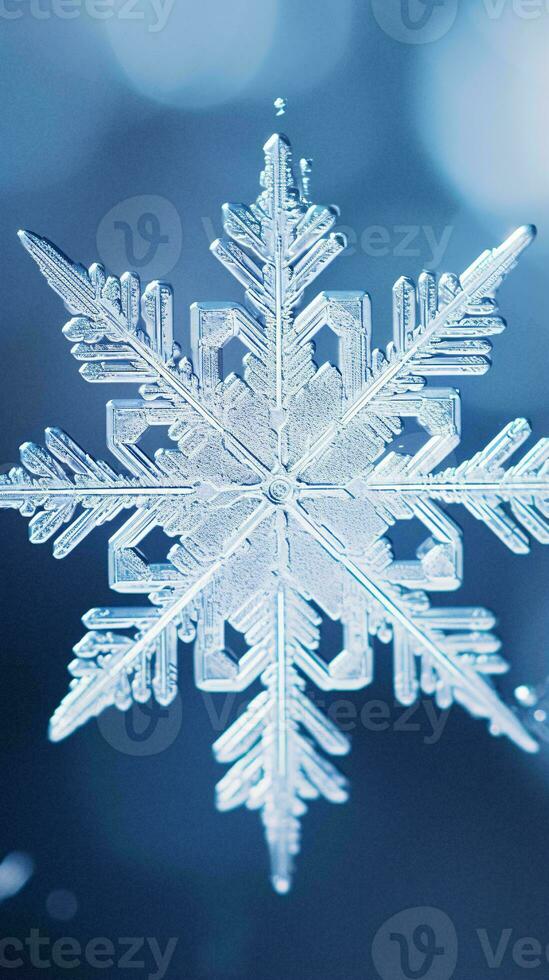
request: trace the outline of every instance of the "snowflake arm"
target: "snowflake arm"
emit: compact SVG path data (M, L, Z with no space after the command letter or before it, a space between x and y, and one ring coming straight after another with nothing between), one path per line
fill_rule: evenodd
M136 700L147 701L156 690L151 686L151 660L155 660L157 688L164 689L166 682L165 674L158 671L160 658L165 648L173 649L174 627L179 627L182 637L187 640L195 634L189 627L189 618L183 615L196 598L204 591L210 581L230 557L241 548L247 537L266 517L267 505L261 505L230 539L222 553L210 564L196 561L190 571L187 564L187 582L184 578L179 586L155 597L160 609L105 609L91 610L84 619L85 625L95 627L75 648L77 659L69 668L75 679L67 696L52 718L50 729L50 740L58 741L66 737L109 704L114 704L122 710L129 708L132 700L128 678L133 675L133 696L138 692ZM135 636L129 638L112 632L113 626L117 629L135 628ZM171 685L170 702L174 696Z
M549 544L549 439L542 438L525 454L521 461L505 470L503 465L530 435L531 429L526 419L516 419L503 429L488 445L485 449L458 467L445 470L431 478L429 496L447 503L462 503L474 517L483 522L514 552L522 554L529 552L529 540L522 527L541 544ZM503 504L509 504L510 514L505 511Z
M299 851L299 819L307 810L307 801L323 796L331 802L342 803L347 799L346 781L320 753L316 745L329 754L340 755L349 752L350 742L315 706L304 692L304 681L293 665L296 652L304 642L309 646L319 643L319 617L315 617L307 603L289 585L279 584L272 597L273 601L269 607L249 603L240 613L236 624L252 643L274 651L274 659L261 678L266 690L254 698L245 712L213 745L217 761L233 765L217 786L217 804L219 809L228 810L245 803L249 809L261 809L271 860L271 880L276 891L283 894L290 889L294 855Z
M190 365L185 358L179 366L175 361L179 349L173 345L172 296L170 287L158 282L150 284L143 296L141 304L147 333L139 330L140 290L139 277L128 272L119 280L112 276L106 277L103 267L95 263L88 272L82 265L76 265L47 240L29 232L20 231L20 238L52 287L63 299L70 312L78 314L63 329L68 340L78 342L72 349L73 356L84 361L80 374L91 382L124 381L143 383L142 395L146 398L165 397L183 402L204 422L222 435L256 472L263 474L264 468L239 440L230 434L211 410L199 400L185 381L190 375Z
M42 543L55 536L65 524L69 525L55 541L53 555L62 559L78 546L95 527L114 520L123 509L144 506L152 507L159 497L174 496L195 496L196 488L190 485L170 485L162 472L157 471L156 480L148 484L132 476L120 476L103 460L96 461L88 455L62 430L50 427L45 434L46 449L31 443L24 443L20 448L21 466L15 467L6 475L0 475L0 508L16 508L22 515L30 518L29 536L32 543Z
M436 276L422 272L417 289L411 280L403 278L396 283L393 293L394 310L393 339L385 351L375 349L371 355L368 379L362 390L343 413L340 419L331 423L319 437L309 451L293 465L293 470L305 480L315 481L315 463L334 448L339 451L356 426L367 425L377 437L389 441L386 435L387 415L392 416L391 401L404 392L421 391L428 375L483 375L489 368L490 344L483 338L501 332L506 325L499 316L494 297L503 280L515 266L520 255L536 236L534 226L524 226L516 231L496 249L486 251L459 277L449 274L443 275L437 285ZM307 309L301 316L305 325L310 320Z
M422 451L415 457L389 452L369 474L352 482L347 489L351 496L372 501L376 506L384 508L394 520L411 518L420 502L437 501L449 504L461 504L477 519L483 522L511 550L518 554L526 554L530 549L527 532L541 544L549 544L549 440L545 438L538 441L518 463L505 469L504 465L531 435L531 427L525 419L519 418L508 424L482 451L459 465L434 473L423 466L425 457Z
M313 205L300 198L293 174L291 148L285 137L276 134L265 145L265 168L261 179L264 190L255 204L249 208L241 204L224 206L224 228L234 241L218 240L211 245L213 253L246 289L246 297L254 313L262 318L265 341L263 356L247 359L247 378L254 389L262 392L279 413L288 408L289 401L315 373L310 343L304 344L298 336L293 321L293 311L300 301L304 290L345 248L345 238L339 234L329 234L337 219L337 209Z
M451 657L431 636L428 627L429 620L424 618L427 629L407 611L403 603L385 585L381 586L356 563L337 547L325 532L300 510L296 509L293 515L312 537L316 539L331 557L339 561L382 609L395 630L401 629L419 648L428 654L433 665L459 701L472 713L490 719L492 734L505 734L526 751L537 752L538 745L522 725L515 714L499 699L493 690L471 666L466 660L461 661L455 655L455 647ZM407 694L399 699L405 703L413 702L417 695L417 686L412 679L411 697ZM400 661L400 672L396 670L395 687L398 696L402 679L403 657ZM412 678L414 671L405 666L405 673ZM407 662L412 651L407 650L404 658ZM441 623L449 612L443 609ZM454 615L460 611L450 610L450 621ZM434 611L435 620L438 611Z

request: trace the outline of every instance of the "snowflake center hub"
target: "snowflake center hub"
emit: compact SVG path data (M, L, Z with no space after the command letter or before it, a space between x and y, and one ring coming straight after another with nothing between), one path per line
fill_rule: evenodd
M283 477L275 477L270 483L267 489L267 493L270 500L275 503L280 504L286 502L292 494L292 486L289 480Z

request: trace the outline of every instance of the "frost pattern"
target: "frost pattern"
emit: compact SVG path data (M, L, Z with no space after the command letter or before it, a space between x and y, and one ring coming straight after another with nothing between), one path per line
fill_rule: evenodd
M73 316L63 329L85 380L138 385L138 398L107 405L107 443L123 471L88 456L64 431L47 429L44 447L26 443L21 448L21 463L0 479L0 506L15 508L30 519L31 542L53 540L55 557L64 557L96 527L131 511L109 542L109 577L113 591L148 597L147 605L92 609L83 617L87 632L75 648L69 693L53 716L49 737L59 741L111 704L123 710L152 698L168 706L177 693L177 645L194 639L195 683L206 692L242 691L260 678L263 689L213 746L217 759L230 767L217 786L217 807L226 810L243 804L260 812L270 853L273 885L281 894L290 888L293 860L300 847L300 820L310 801L321 796L335 803L347 799L346 781L327 757L346 754L349 740L318 709L307 694L307 683L328 690L359 689L374 679L374 638L393 647L395 697L406 706L422 694L434 695L441 709L456 701L529 752L538 745L517 714L500 699L490 677L508 669L493 631L494 616L484 608L431 607L429 593L456 589L462 580L462 536L442 505L462 505L516 553L527 552L530 536L544 543L549 539L549 440L540 441L512 466L509 460L531 433L525 419L512 420L484 449L455 468L439 468L460 440L460 401L456 389L425 387L430 376L482 375L489 368L490 340L506 326L496 307L496 290L534 234L532 227L521 227L497 249L484 252L461 276L421 274L417 284L403 277L395 284L393 340L385 350L372 349L370 300L365 292L323 292L303 308L303 292L344 249L344 237L332 233L338 211L309 201L310 161L302 161L302 190L296 187L288 139L275 134L266 145L260 195L255 203L223 206L226 239L215 241L211 250L245 289L246 304L198 303L191 308L191 362L173 339L173 293L168 285L154 281L144 290L133 272L114 279L100 265L76 266L44 238L22 231L21 240ZM413 519L424 525L425 539L413 557L396 559L387 533L396 522ZM318 651L323 616L342 623L343 647L328 663ZM340 345L337 365L315 365L314 335L327 325ZM140 547L157 527L174 541L163 563L149 562ZM246 346L242 375L223 376L223 348L235 336ZM396 450L398 437L409 418L425 433L421 448L410 456ZM246 652L238 658L225 648L226 623L244 636ZM170 448L159 448L151 458L140 443L155 426Z

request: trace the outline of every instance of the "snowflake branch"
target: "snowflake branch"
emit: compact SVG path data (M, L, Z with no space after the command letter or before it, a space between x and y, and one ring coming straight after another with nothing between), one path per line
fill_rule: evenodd
M393 623L403 628L429 655L437 667L448 680L478 712L490 719L493 730L503 733L527 752L537 752L537 744L523 727L516 716L499 698L492 688L466 665L449 656L408 614L395 598L382 588L361 568L335 545L333 540L305 514L301 507L295 505L290 511L304 529L339 563L344 566L353 577L382 608Z
M140 633L138 639L125 648L121 655L102 664L100 670L77 681L52 717L50 728L50 740L60 741L97 714L108 704L113 704L122 674L132 672L143 655L151 656L156 643L163 632L180 618L187 606L198 596L229 558L238 550L245 540L261 523L272 510L267 502L261 504L228 543L223 553L204 570L189 586L175 593L175 598L164 607Z
M342 755L349 751L350 744L346 736L316 708L303 691L305 683L294 667L295 655L304 637L318 645L318 619L301 596L280 579L268 608L252 600L241 611L234 624L253 644L250 653L254 655L268 647L271 664L261 677L266 690L254 698L246 710L214 744L214 752L218 761L233 764L218 785L216 796L218 809L227 810L245 804L251 809L261 809L271 860L271 880L276 891L281 894L290 890L293 860L299 849L300 834L299 819L306 811L306 801L323 796L332 802L341 803L347 799L346 780L318 751L310 738L329 754Z
M52 287L61 297L72 313L89 317L96 326L95 331L82 328L86 343L95 341L106 331L109 338L122 347L111 351L101 351L102 355L126 358L130 355L133 375L130 379L157 382L159 390L155 394L165 397L167 392L186 403L210 426L222 435L228 446L234 447L238 455L259 474L265 475L265 468L243 443L229 432L224 425L188 388L172 366L138 335L136 317L124 312L121 303L120 284L113 278L107 279L93 266L91 276L83 266L74 264L49 241L29 232L21 231L19 236L24 246L34 259Z
M224 228L234 241L216 240L211 247L213 254L245 288L248 302L265 323L257 323L258 332L264 335L266 341L264 353L250 359L246 376L267 394L276 412L281 413L288 408L290 399L314 374L311 346L297 344L292 310L300 301L304 290L345 248L345 238L338 234L328 234L338 218L336 209L312 205L301 197L294 178L291 146L284 136L275 133L265 145L265 169L262 175L263 192L251 207L240 204L224 205ZM261 261L259 266L248 252Z
M520 462L505 470L503 465L531 435L531 428L527 420L519 418L508 424L481 452L454 468L448 468L437 474L425 474L416 470L413 458L389 453L368 477L356 481L352 488L353 495L371 497L382 496L382 502L390 512L400 513L403 503L413 505L414 500L429 499L465 506L473 516L484 523L515 553L522 554L529 552L529 541L521 526L543 545L549 542L549 438L542 439L528 451ZM505 503L510 504L511 516L501 507Z
M321 457L339 434L347 428L369 405L375 413L375 404L380 395L389 398L397 391L405 391L422 384L424 374L449 374L462 372L460 365L471 359L466 341L452 347L452 342L439 350L442 355L441 362L436 362L437 342L453 337L480 336L493 331L489 323L483 323L481 317L461 328L459 320L470 307L481 306L484 300L495 292L507 274L514 268L520 254L532 241L535 235L534 226L523 226L517 230L496 249L484 253L464 272L459 280L455 277L445 277L442 290L444 301L438 312L431 301L432 289L428 289L422 305L422 316L419 326L409 329L404 311L405 325L401 332L401 345L389 344L386 355L379 351L372 354L372 376L363 391L337 422L332 423L314 445L292 468L293 472L300 473ZM483 348L478 350L482 361L487 351ZM444 367L446 353L450 356L448 368ZM474 374L482 370L480 364L475 367ZM432 372L429 361L434 363Z
M65 523L70 526L57 538L54 547L54 557L64 558L95 528L116 518L123 509L135 506L143 489L136 480L118 474L104 461L97 461L87 454L61 429L49 428L45 434L46 449L32 443L24 443L19 450L22 466L12 468L9 473L0 476L0 508L16 508L23 516L30 517L29 534L32 543L42 543L53 537ZM190 495L195 492L192 487L180 487L179 492ZM79 507L82 512L74 518Z

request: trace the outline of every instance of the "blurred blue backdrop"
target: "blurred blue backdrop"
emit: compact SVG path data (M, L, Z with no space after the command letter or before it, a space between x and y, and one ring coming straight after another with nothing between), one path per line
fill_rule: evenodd
M509 420L527 414L539 436L549 431L547 392L547 282L549 210L547 101L549 18L546 5L484 0L434 5L404 0L138 0L4 0L0 11L2 298L0 337L0 462L14 462L22 440L40 440L45 425L60 425L92 453L104 454L104 400L123 393L82 384L60 332L64 309L15 239L19 226L44 234L86 265L99 258L118 274L133 263L144 278L168 277L175 285L181 342L186 343L188 305L195 300L241 300L239 289L209 255L208 243L220 233L221 202L255 198L264 140L279 126L293 139L297 156L314 157L314 199L339 205L350 249L325 275L321 288L367 288L373 299L378 344L388 341L392 282L426 267L459 272L485 247L498 244L517 224L534 221L541 233L500 294L510 329L496 341L493 370L484 380L463 383L463 458L477 450ZM392 722L382 733L357 724L345 770L352 782L352 799L343 809L317 803L306 818L294 892L282 900L270 892L260 823L246 811L222 816L213 809L213 787L220 773L210 754L218 710L194 689L189 656L183 656L181 711L155 756L119 751L117 729L92 723L67 742L53 747L46 740L47 719L67 688L66 667L85 609L108 602L105 531L62 563L27 543L26 522L7 512L0 523L2 550L0 628L2 637L0 850L31 853L37 870L27 887L3 906L1 936L27 937L34 927L50 938L136 937L179 938L168 980L375 978L370 947L378 928L392 915L410 907L434 906L450 916L459 939L458 980L514 980L522 974L508 949L497 972L489 968L476 930L487 929L494 946L503 928L549 944L547 825L549 818L549 753L529 759L508 743L489 738L484 726L455 709L436 744L424 744L432 732L425 714L418 712L419 731L395 731L388 660L382 650L374 687L352 698L358 709L373 698L389 702ZM540 682L547 673L547 557L537 545L528 559L515 558L481 526L458 514L466 540L465 582L458 602L494 608L513 669L501 684L509 698L520 681ZM289 100L285 117L277 120L271 103L279 95ZM98 970L83 963L70 977L97 977ZM136 977L155 973L151 955ZM30 965L5 975L35 976ZM135 975L117 966L107 976ZM531 975L547 976L547 961ZM54 967L41 975L69 975Z

